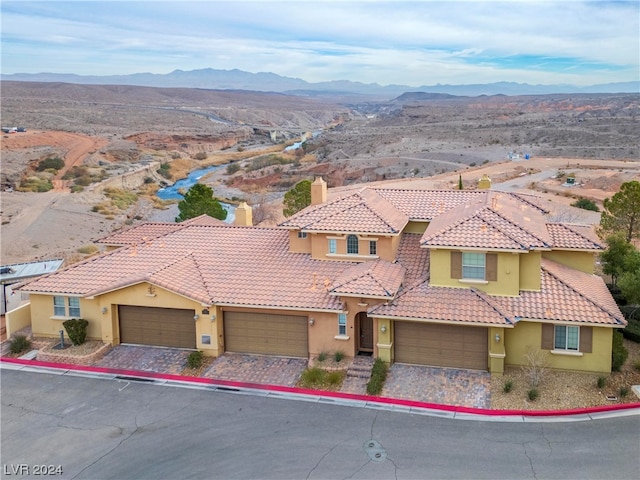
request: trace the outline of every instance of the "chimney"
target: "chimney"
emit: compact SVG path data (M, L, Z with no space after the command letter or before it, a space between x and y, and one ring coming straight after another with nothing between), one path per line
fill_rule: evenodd
M478 189L490 189L491 187L491 181L490 177L486 174L483 174L481 178L478 182Z
M246 202L242 202L235 208L235 219L234 224L238 226L253 226L252 213L252 209Z
M320 177L316 177L314 181L311 185L311 205L316 205L326 203L327 199L327 183Z

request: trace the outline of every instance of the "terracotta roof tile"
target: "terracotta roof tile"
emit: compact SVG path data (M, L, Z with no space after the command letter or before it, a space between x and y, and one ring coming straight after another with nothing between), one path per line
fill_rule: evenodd
M402 283L406 269L401 265L381 260L377 260L362 263L345 269L336 279L331 287L331 293L337 295L356 295L365 297L376 297L393 298L396 294Z
M605 247L595 234L594 230L591 226L560 223L548 223L547 228L552 239L553 247L561 249L571 249L597 251L605 249Z

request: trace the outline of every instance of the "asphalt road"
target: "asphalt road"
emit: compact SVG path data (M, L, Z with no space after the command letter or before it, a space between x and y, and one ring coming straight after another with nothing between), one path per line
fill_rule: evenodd
M156 385L133 382L7 370L1 371L1 459L4 478L21 478L16 472L28 468L30 478L43 478L35 473L37 466L53 465L51 477L93 479L186 479L190 478L257 479L414 479L441 478L470 479L538 479L549 478L576 479L637 479L640 471L640 415L565 423L511 423L452 419L387 411ZM54 473L59 464L63 474Z

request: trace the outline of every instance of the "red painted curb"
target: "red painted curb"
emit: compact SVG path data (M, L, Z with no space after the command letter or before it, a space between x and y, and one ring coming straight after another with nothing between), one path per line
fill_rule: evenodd
M492 416L559 416L578 415L640 408L640 402L563 410L497 410L439 404L384 397L312 390L278 385L257 384L244 382L231 381L151 372L79 365L0 357L0 362L55 369L97 373L104 373L127 377L159 379L189 383L215 385L232 388L244 388L258 390L265 390L286 393L303 394L323 397L362 401L367 402L435 410L450 412Z

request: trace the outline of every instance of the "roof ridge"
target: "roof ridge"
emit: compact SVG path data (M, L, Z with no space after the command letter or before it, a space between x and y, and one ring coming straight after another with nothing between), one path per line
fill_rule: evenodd
M538 240L545 246L549 247L552 245L548 245L545 240L541 238L535 233L526 228L522 225L512 220L506 216L502 214L496 209L489 205L485 205L487 208L506 221L524 231ZM520 241L516 243L521 243Z
M620 323L618 316L607 308L581 292L575 288L570 284L549 270L544 264L541 265L541 269L554 278L563 285L579 295L581 297L604 312L615 318L618 323ZM590 275L584 272L580 272L586 275ZM550 261L553 263L558 263L556 262Z
M506 314L499 309L490 297L490 295L486 293L475 288L469 289L479 298L483 301L498 314L504 317L506 321L513 325L516 323ZM515 318L515 315L512 316ZM509 312L512 313L514 312Z
M541 212L545 214L549 213L549 210L543 208L542 206L538 205L526 198L527 195L534 198L542 198L532 194L527 194L519 192L499 192L501 193L505 193L520 200L521 201L533 207Z
M368 209L390 229L395 232L401 231L397 229L392 225L384 218L374 209L369 205L366 198L363 198L364 202ZM405 216L407 215L399 210L394 204L378 194L374 189L368 189L376 195L377 199L388 204L401 215ZM359 195L362 192L358 192Z
M438 218L439 216L450 212L456 208L461 208L476 207L476 209L471 213L457 220L456 222L447 224L446 226L427 238L433 239L436 236L444 233L449 231L467 221L471 219L479 211L487 205L477 204L464 204L466 205L459 206L442 213L434 218ZM430 226L432 222L431 221Z
M486 205L480 210L487 210L495 214L510 224L530 234L528 230L524 229L518 224L512 221L508 218L498 212L494 209L487 205ZM515 236L503 231L492 225L489 225L490 227L495 229L508 238L518 244L527 249L531 247L522 243L519 239L515 238ZM482 218L481 219L486 223L486 219ZM533 236L537 238L534 234Z

